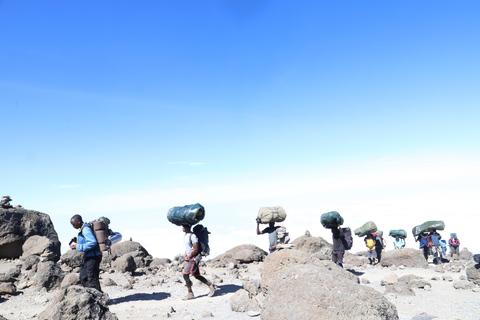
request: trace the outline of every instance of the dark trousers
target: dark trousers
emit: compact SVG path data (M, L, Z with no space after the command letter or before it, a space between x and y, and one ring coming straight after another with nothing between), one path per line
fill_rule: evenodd
M421 248L423 251L424 256L427 261L428 261L428 257L430 252L430 247L426 246Z
M379 262L381 261L381 257L383 248L383 245L381 241L380 240L376 240L376 244L375 247L376 247L377 261Z
M332 261L338 265L342 267L343 267L343 263L344 251L339 251L335 250L333 251L332 252Z
M102 258L101 254L98 256L93 256L85 257L82 264L80 268L80 280L83 286L97 289L98 291L102 292L100 285L99 279L100 265Z

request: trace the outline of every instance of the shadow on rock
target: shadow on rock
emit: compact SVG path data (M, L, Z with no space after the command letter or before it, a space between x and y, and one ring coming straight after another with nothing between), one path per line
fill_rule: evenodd
M158 301L163 300L171 296L172 295L170 293L160 292L157 293L138 293L126 296L113 299L111 299L109 305L114 305L127 302L136 301L149 301L153 300Z

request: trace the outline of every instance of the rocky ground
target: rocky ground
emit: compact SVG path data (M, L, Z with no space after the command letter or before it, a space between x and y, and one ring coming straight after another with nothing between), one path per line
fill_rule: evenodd
M259 314L255 312L235 312L231 310L230 300L236 291L242 288L243 279L260 279L260 269L263 263L254 263L245 268L236 269L204 267L205 277L213 279L219 287L214 297L207 297L208 288L195 280L194 284L195 300L185 301L181 299L187 293L180 274L167 276L163 275L142 275L138 273L133 276L120 273L102 273L102 283L104 291L108 294L111 300L108 307L119 319L150 319L160 318L197 319L213 317L219 319L248 319ZM415 295L390 297L390 301L395 304L400 319L480 319L479 289L455 289L453 284L465 278L465 268L458 272L437 272L431 262L428 268L413 268L370 266L356 267L355 272L361 280L362 284L373 288L381 293L385 293L386 287L380 283L385 277L393 273L398 277L414 274L428 281L430 288L413 289ZM9 320L37 319L39 313L45 310L52 301L55 291L49 292L42 288L33 286L19 291L15 296L2 296L0 303L0 315ZM0 264L0 273L6 272L20 262L4 260Z

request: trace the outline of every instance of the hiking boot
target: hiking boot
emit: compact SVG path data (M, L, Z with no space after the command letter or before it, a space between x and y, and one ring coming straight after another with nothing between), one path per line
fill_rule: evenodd
M208 297L212 297L217 289L217 286L215 284L211 284L209 287L210 291L208 295Z
M182 300L190 300L195 299L193 292L189 292L187 295L182 298Z

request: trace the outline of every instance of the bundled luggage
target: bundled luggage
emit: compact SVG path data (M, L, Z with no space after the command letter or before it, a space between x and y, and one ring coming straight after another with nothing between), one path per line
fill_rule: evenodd
M97 241L100 251L104 252L109 250L109 249L113 244L122 240L122 235L118 232L114 232L109 228L110 220L106 217L103 216L99 218L88 223L87 225L92 231Z
M365 223L365 224L358 228L354 230L355 235L360 236L358 237L363 237L371 233L373 233L377 231L377 227L375 223L373 221L369 221Z
M389 235L395 238L397 236L402 239L405 239L407 236L407 232L403 229L400 229L396 230L390 230Z
M173 207L169 209L167 215L167 219L172 223L178 226L187 225L191 226L196 224L203 220L205 216L205 210L203 206L198 203L195 204L182 206Z
M330 211L332 212L323 213L320 218L320 221L323 227L328 229L328 228L332 229L330 228L338 227L339 223L341 226L344 222L344 220L339 213L335 211Z
M261 207L259 210L257 217L257 221L258 221L263 224L267 224L273 222L283 222L286 218L286 213L282 206L276 206L274 207Z
M420 233L433 231L433 229L438 230L444 230L445 226L444 222L440 220L436 221L427 221L420 225L416 226L412 229L412 232L414 236L418 236Z

